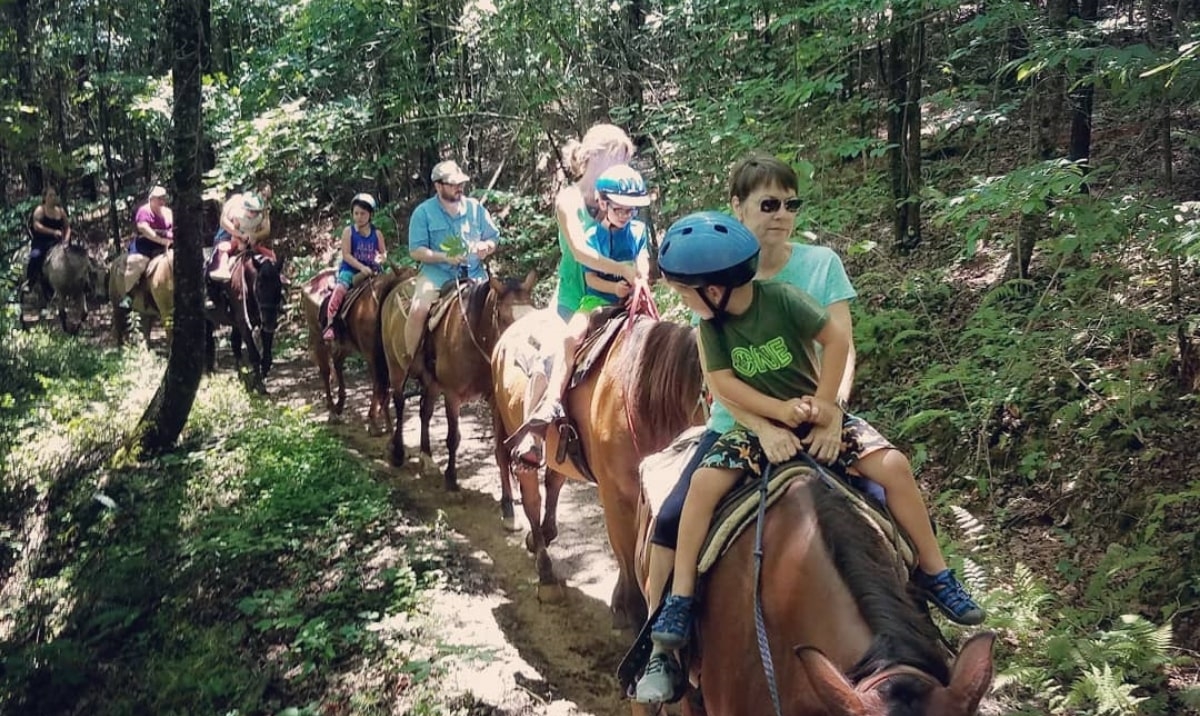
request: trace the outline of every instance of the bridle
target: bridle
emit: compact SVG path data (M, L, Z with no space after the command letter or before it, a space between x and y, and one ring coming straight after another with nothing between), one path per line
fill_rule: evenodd
M874 674L859 681L855 686L855 691L861 694L875 691L892 678L903 676L916 678L934 688L942 687L941 682L931 675L915 667L903 664L898 664L882 669Z

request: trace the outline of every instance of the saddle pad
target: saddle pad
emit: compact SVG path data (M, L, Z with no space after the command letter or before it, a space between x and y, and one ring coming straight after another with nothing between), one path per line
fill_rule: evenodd
M617 333L625 324L629 314L620 306L610 306L598 310L590 317L588 333L576 353L575 369L567 385L568 390L575 387L584 381L593 367L603 359Z
M718 560L735 540L747 527L755 522L759 501L760 479L742 481L717 507L709 533L701 550L697 576L704 575ZM776 469L772 475L767 488L767 509L785 493L787 486L803 472L809 472L808 466L797 465L794 469Z
M457 285L452 281L444 284L439 295L430 310L426 330L433 332L447 312L455 303L454 296L458 295L460 300L466 301L465 293L473 286L470 280Z
M371 276L364 279L361 279L352 285L339 308L337 318L344 322L350 309L358 298L365 292L369 290L374 286L376 276ZM361 276L366 274L357 274Z
M745 480L720 503L714 515L712 526L701 551L698 574L702 575L713 566L740 534L756 520L759 497L759 480ZM916 551L908 537L894 521L884 507L878 506L828 471L821 470L815 472L824 485L840 493L878 534L893 553L897 555L908 569L900 570L903 579L916 567ZM768 485L767 508L773 504L792 480L814 472L806 461L792 461L776 469Z

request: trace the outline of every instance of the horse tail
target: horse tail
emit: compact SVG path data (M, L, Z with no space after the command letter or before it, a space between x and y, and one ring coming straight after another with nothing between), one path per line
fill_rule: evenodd
M389 271L377 275L374 279L376 283L374 289L378 307L375 318L375 324L376 334L379 338L373 347L374 357L374 373L372 377L376 385L383 386L390 386L390 375L384 343L383 330L383 309L392 292L399 286L403 279Z

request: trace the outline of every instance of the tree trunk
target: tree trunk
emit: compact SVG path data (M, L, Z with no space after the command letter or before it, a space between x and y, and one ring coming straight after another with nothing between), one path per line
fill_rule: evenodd
M158 453L174 445L185 425L196 396L202 374L204 350L203 284L200 228L201 212L200 184L201 138L201 88L200 55L202 39L202 20L208 0L172 0L174 64L172 69L174 81L173 119L175 208L174 277L174 318L168 366L157 391L136 429L134 438L142 455Z
M925 52L924 43L924 21L919 7L913 13L893 18L893 31L888 41L887 59L882 69L888 90L888 137L889 173L894 205L894 244L901 253L908 253L921 243L921 211L920 202L921 180L921 109L922 76Z
M30 0L16 0L13 7L16 39L16 69L18 93L25 104L34 107L41 107L35 82L33 62L35 50L30 39L34 36L30 16ZM27 192L32 196L40 196L44 187L44 172L38 155L41 133L40 126L40 115L36 115L29 121L32 140L25 140L21 147L27 154L18 161L24 160L24 174Z
M1090 169L1089 163L1094 95L1094 85L1090 78L1094 68L1093 63L1089 62L1082 67L1080 80L1070 95L1072 121L1068 152L1068 158L1072 161L1081 162L1085 175ZM1083 0L1080 4L1080 19L1090 25L1094 25L1098 11L1098 0ZM1081 184L1081 190L1085 193L1089 192L1089 186L1086 181Z

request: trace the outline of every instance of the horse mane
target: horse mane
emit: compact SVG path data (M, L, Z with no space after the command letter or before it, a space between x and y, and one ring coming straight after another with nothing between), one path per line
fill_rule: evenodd
M483 280L470 283L466 297L463 299L470 329L478 325L484 311L487 299L491 289L491 280ZM507 281L504 288L508 288Z
M629 385L634 386L632 405L640 453L646 455L664 448L681 431L690 425L698 405L702 382L702 372L693 328L669 322L640 319L633 324L630 334L623 343L615 365L616 375L630 377Z
M855 600L873 636L873 641L866 653L848 673L850 679L856 682L888 666L902 664L916 668L947 684L949 679L949 667L939 645L939 636L931 621L919 612L909 595L907 587L899 581L891 552L880 536L844 498L815 480L812 494L825 547ZM901 688L901 679L894 679L896 688Z

